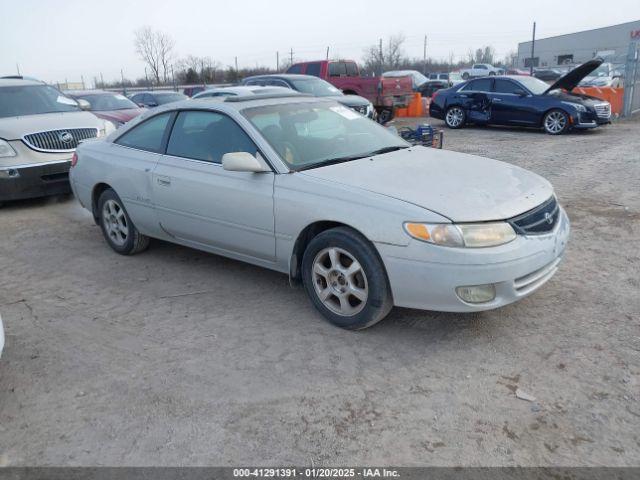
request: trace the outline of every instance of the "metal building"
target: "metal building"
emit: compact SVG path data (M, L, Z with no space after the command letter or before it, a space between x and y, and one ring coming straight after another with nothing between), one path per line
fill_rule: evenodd
M614 63L620 62L624 63L631 41L640 41L640 20L621 24L541 39L536 39L533 60L533 67L552 67L561 65L582 63L597 56L602 57ZM523 68L530 66L531 58L531 41L526 41L518 44L518 67Z

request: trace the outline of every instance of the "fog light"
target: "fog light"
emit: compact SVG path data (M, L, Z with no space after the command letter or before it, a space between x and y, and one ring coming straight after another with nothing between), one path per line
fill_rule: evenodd
M468 303L483 303L488 302L494 299L496 295L495 284L484 284L486 285L464 286L456 287L456 294L464 301Z

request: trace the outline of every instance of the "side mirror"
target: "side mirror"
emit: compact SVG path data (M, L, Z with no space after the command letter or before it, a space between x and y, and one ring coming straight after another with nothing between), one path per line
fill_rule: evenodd
M229 171L258 173L270 171L267 167L262 164L256 157L247 152L231 152L223 155L222 160L222 165L225 170Z
M528 95L526 91L521 89L517 89L513 92L517 95L521 97L524 97Z
M88 111L91 110L91 104L86 100L82 99L78 99L77 102L80 109L84 111Z

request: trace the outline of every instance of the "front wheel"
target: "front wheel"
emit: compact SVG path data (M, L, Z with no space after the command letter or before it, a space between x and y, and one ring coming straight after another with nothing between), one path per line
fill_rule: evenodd
M469 74L468 72L464 72L462 75L462 77L464 80L468 80L469 78Z
M131 220L125 209L121 200L114 190L108 188L100 196L98 201L99 223L106 241L113 250L122 255L131 255L137 253L146 249L149 243L149 238L139 232Z
M445 123L449 128L454 129L462 128L466 121L466 113L462 107L458 106L453 106L446 110L445 119Z
M339 227L322 232L311 240L303 255L302 268L303 282L308 295L317 310L331 323L339 327L352 330L364 329L382 320L393 307L390 289L384 267L374 247L363 237L349 228Z
M549 134L554 135L558 135L564 133L568 130L569 126L569 118L566 112L558 109L549 111L544 117L543 122L544 130Z

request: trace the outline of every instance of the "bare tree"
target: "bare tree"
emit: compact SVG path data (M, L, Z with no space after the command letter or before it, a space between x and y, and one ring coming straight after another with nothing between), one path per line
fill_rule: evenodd
M140 29L135 32L134 45L137 53L149 68L154 79L157 84L161 83L161 78L166 84L169 77L172 55L173 55L174 41L168 34L160 31L154 31L151 27L147 26Z
M388 38L386 44L376 45L371 46L365 50L364 57L364 65L366 70L371 71L378 71L381 73L387 70L397 69L401 65L407 61L404 54L403 45L406 38L401 33Z

